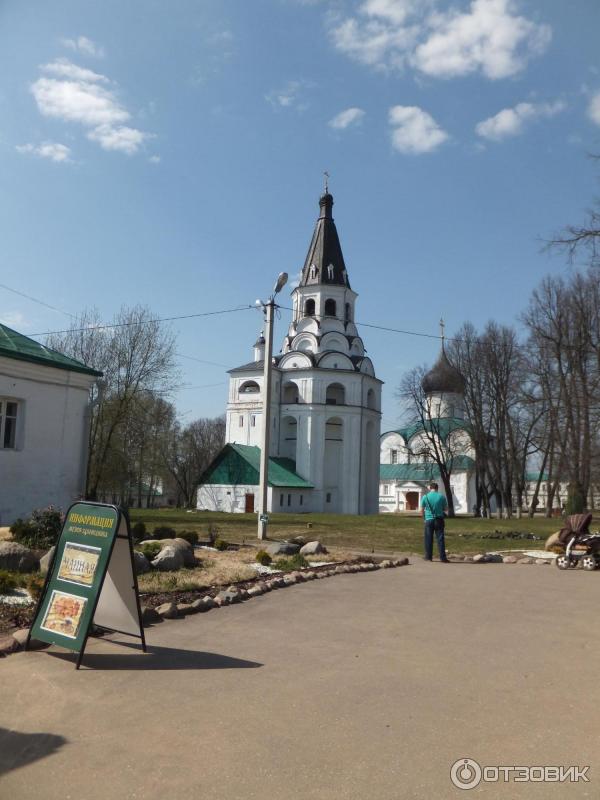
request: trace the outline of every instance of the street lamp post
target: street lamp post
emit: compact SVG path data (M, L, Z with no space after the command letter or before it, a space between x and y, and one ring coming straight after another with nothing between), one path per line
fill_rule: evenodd
M282 271L279 275L271 296L267 302L261 303L265 317L265 341L264 364L262 396L263 420L261 449L260 454L258 525L258 540L267 539L268 514L268 471L271 425L270 418L272 366L273 332L275 301L275 297L287 282L288 274Z

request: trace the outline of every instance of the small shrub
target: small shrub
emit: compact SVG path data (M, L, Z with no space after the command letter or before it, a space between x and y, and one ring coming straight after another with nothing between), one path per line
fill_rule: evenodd
M131 529L131 533L134 541L138 542L146 539L146 526L144 522L138 521L133 526Z
M20 582L14 574L7 570L0 570L0 594L5 594L15 589L19 586Z
M264 566L269 566L272 562L272 557L264 550L260 550L256 555L255 561Z
M218 550L221 551L225 551L229 548L229 543L223 539L217 538L214 542L213 546Z
M163 547L157 542L148 542L141 546L136 547L136 550L141 553L146 557L148 561L151 561L156 558L156 557Z
M199 537L197 532L193 531L184 531L179 532L178 537L183 539L190 543L194 547L198 543Z
M23 585L29 592L34 599L37 600L41 594L44 586L45 580L43 576L34 573L24 576Z
M177 533L173 527L167 526L158 526L154 528L153 535L153 539L172 539L177 537Z
M277 569L284 572L289 572L302 569L304 567L310 566L309 562L304 557L298 553L286 558L279 559L272 565Z
M11 525L10 530L13 539L23 545L32 549L41 550L47 550L57 543L62 527L64 516L60 509L49 505L46 509L35 509L28 520L18 519Z

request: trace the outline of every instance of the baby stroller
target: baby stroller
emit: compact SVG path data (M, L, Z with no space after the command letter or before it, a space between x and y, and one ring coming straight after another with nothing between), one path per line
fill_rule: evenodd
M580 561L583 569L592 570L600 567L600 534L592 534L589 530L589 526L592 520L592 513L572 515L568 517L566 526L559 532L558 541L565 549L565 553L557 555L556 564L559 569L576 568Z

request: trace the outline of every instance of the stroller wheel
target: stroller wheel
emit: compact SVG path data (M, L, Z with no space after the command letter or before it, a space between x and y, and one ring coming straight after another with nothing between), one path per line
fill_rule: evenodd
M588 554L582 557L582 565L583 569L590 571L594 570L598 567L598 563L595 556L592 554Z
M560 569L565 570L570 568L568 567L574 566L573 559L568 558L565 554L559 554L556 559L556 566Z

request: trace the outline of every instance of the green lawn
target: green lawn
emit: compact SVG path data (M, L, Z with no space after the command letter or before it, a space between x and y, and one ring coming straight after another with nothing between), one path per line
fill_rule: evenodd
M422 552L422 520L416 515L397 515L355 516L319 514L271 514L270 518L269 539L281 539L300 534L307 537L319 539L326 545L371 551ZM512 532L531 533L544 538L561 527L562 519L547 519L543 517L505 520L459 517L446 521L446 539L448 552L476 552L499 549L525 549L543 547L543 542L501 537ZM145 510L131 509L132 522L143 521L150 532L157 525L168 525L178 530L195 530L205 539L209 524L216 525L220 537L232 542L256 541L257 518L255 514L229 514L213 512L187 512L183 510Z

